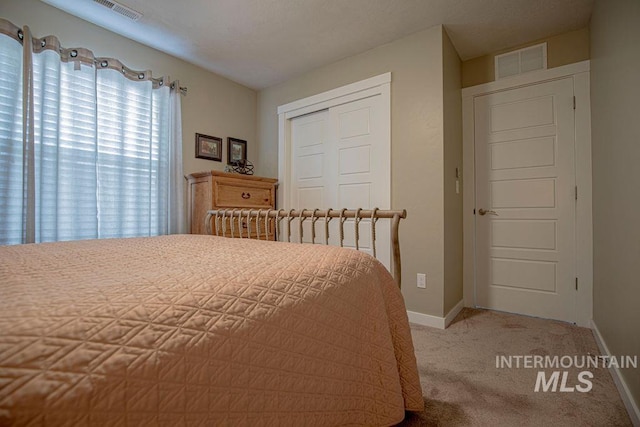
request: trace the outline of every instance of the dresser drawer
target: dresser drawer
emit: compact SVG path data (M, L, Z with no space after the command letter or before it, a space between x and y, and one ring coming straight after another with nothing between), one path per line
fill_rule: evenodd
M194 234L206 234L206 228L205 219L207 211L214 209L245 209L262 210L275 209L277 180L269 178L227 173L218 171L196 172L187 176L189 230ZM251 238L256 238L255 222L251 230ZM274 229L272 224L268 238L272 241ZM260 236L261 240L265 232L261 222ZM236 229L233 237L239 237Z
M273 204L272 195L272 186L265 186L253 185L245 183L239 184L221 181L214 181L215 191L215 199L214 203L216 207L223 208L248 208L267 209L272 208Z

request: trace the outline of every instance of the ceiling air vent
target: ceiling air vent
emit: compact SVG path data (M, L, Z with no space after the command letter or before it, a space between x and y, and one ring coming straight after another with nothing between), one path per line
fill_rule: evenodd
M509 77L526 73L533 71L547 69L547 43L537 45L495 56L495 72L496 80L502 78Z
M103 6L127 18L132 20L137 21L144 15L132 9L117 2L108 0L93 0L94 2Z

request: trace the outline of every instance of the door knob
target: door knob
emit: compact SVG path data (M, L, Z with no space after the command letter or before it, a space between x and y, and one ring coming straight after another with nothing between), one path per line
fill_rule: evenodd
M478 213L482 216L489 214L489 215L493 215L498 216L498 215L495 211L491 210L485 210L481 208L481 209L478 210Z

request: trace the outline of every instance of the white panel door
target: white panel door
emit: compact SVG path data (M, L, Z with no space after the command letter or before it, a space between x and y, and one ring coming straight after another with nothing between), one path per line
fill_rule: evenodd
M333 206L350 209L390 208L390 146L388 137L385 137L385 123L382 115L381 96L371 97L330 108L329 132L331 143L329 147L331 162L330 184L332 188L331 194ZM390 229L389 221L381 220L376 223L376 256L391 272ZM359 249L373 255L371 240L371 220L362 220L360 224ZM349 220L345 223L344 246L355 248L355 220ZM332 243L337 244L337 224L333 224L332 235Z
M477 97L474 106L475 131L476 209L476 304L481 307L572 322L576 321L575 260L575 174L573 87L571 78Z
M324 110L293 119L291 123L291 135L292 175L291 198L292 208L311 207L323 209L329 206L327 198L326 179L328 173L327 154L329 142L328 129L328 122L329 114L328 110Z
M291 208L350 209L390 208L390 144L387 125L382 117L381 96L371 97L354 101L291 120L292 166L292 182L290 186ZM391 272L390 228L389 221L381 220L376 223L376 256ZM359 250L372 254L370 219L362 219L359 225ZM355 220L348 220L345 224L343 246L355 248ZM330 244L340 245L338 219L330 221ZM311 242L311 222L308 218L303 224L303 242ZM324 222L320 219L316 223L316 242L324 242ZM299 241L297 226L292 231L292 239Z
M292 169L290 191L290 199L291 205L286 209L301 209L306 208L325 209L330 207L330 190L327 184L327 177L330 173L328 161L329 131L329 113L327 109L295 118L291 122L291 141ZM291 233L291 241L300 242L299 234L298 221L293 221L291 231L286 228L286 220L282 220L281 225L281 233ZM303 242L311 243L311 219L303 221ZM317 231L320 226L316 224ZM284 235L283 241L288 237Z

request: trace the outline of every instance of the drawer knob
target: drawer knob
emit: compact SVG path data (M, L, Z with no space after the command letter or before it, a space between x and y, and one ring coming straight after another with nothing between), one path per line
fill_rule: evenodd
M245 199L249 199L251 197L250 193L246 192L247 193L243 192L242 194L242 198Z

